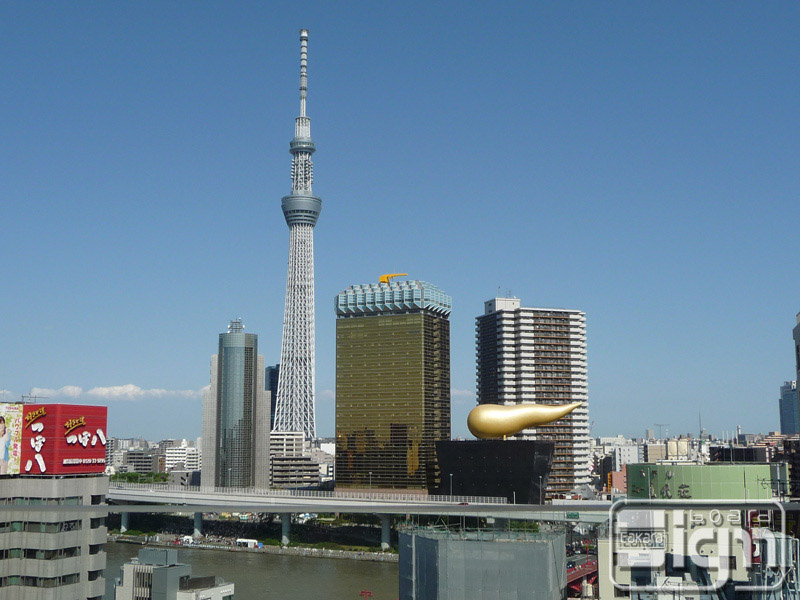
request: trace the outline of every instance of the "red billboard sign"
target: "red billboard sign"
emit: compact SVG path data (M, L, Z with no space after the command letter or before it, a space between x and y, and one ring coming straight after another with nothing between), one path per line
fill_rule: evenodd
M102 473L105 469L107 407L64 404L6 404L0 406L0 416L6 415L5 424L0 423L3 435L9 440L5 473L25 475ZM21 413L21 418L13 418L16 413ZM18 447L15 452L15 441Z

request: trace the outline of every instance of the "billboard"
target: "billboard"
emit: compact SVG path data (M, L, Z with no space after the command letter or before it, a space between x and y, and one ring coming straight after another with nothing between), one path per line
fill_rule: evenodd
M59 404L0 404L0 474L26 475L103 473L105 469L105 460L107 408L102 406Z
M14 404L0 403L0 475L13 474L18 474L21 455L22 439L21 435L22 429L22 404Z

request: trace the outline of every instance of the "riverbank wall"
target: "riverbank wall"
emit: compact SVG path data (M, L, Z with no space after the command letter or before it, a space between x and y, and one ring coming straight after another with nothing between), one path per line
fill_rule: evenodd
M346 551L379 551L381 547L381 534L380 523L376 516L374 524L355 524L351 523L334 525L310 522L305 524L292 523L290 536L293 544L310 547L318 546L322 543L327 543L353 547L351 548L334 548ZM214 542L223 540L230 541L240 538L256 539L267 543L271 539L273 544L279 542L282 536L280 521L275 519L275 515L265 514L257 521L222 520L208 515L202 520L202 531ZM194 531L193 517L188 515L149 513L131 513L129 517L128 529L144 533L172 534L177 536L192 535ZM109 531L120 530L120 515L111 513L106 520ZM391 545L397 548L397 533L392 529L391 536Z
M357 560L375 562L398 562L399 558L397 554L378 552L352 551L303 547L294 546L285 548L278 546L264 546L260 548L242 548L224 544L193 543L186 546L164 541L155 541L152 536L129 536L114 534L108 534L108 542L125 543L158 547L199 549L232 552L261 553L319 558Z

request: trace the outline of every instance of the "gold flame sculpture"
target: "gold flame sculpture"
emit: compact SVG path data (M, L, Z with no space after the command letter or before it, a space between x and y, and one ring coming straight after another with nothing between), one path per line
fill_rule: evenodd
M582 402L561 405L524 404L508 405L483 404L476 407L468 414L467 424L470 432L478 438L486 439L501 438L518 433L524 429L544 425L560 419L580 406Z

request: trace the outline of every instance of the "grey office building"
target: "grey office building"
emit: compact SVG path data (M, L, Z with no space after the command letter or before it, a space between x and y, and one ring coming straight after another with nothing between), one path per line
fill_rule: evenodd
M566 597L566 537L564 533L532 533L521 531L464 530L456 531L428 528L406 529L399 534L399 599L404 600L498 600L503 599L526 600L561 600Z
M105 504L108 485L107 476L4 476L0 481L0 505L6 506L0 521L0 599L9 600L102 600L105 589L104 571L106 564L105 542L107 537ZM76 506L95 507L95 512L84 511L78 512L62 510ZM25 507L47 505L47 511L31 511Z
M269 393L265 389L264 377L265 373L264 357L258 355L258 335L245 333L241 319L230 322L227 333L220 334L218 354L212 357L210 387L203 395L203 444L202 485L214 487L254 487L267 488L269 484L269 448L270 406Z
M159 548L147 548L139 550L137 557L120 567L121 577L115 581L114 600L233 600L235 585L215 576L199 577L191 577L191 566L178 562L178 553L177 549Z
M779 411L780 409L780 432L785 435L793 435L800 434L800 400L798 396L797 381L785 382L780 388Z

